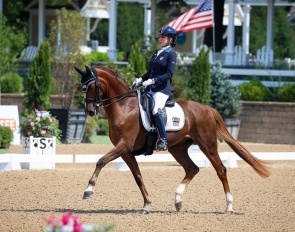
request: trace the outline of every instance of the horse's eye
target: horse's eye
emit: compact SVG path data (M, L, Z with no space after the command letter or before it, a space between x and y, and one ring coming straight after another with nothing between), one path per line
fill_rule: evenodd
M91 84L89 87L89 91L90 90L94 91L95 89L95 84Z

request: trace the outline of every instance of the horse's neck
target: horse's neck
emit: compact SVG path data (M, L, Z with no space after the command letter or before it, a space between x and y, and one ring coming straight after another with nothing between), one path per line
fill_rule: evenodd
M108 101L106 101L105 106L109 104L105 109L106 114L109 119L112 118L117 117L123 114L126 114L126 108L130 107L130 103L133 107L137 102L138 104L137 99L133 94L135 93L131 93L127 96L120 100L119 100L124 94L129 92L130 90L128 86L123 81L118 78L113 76L107 72L103 73L101 73L105 76L101 78L100 82L104 85L106 90L105 95L103 99L105 100L108 99L112 99ZM131 104L132 101L135 101L135 103ZM112 102L116 102L112 104L111 105ZM132 110L132 108L129 109Z

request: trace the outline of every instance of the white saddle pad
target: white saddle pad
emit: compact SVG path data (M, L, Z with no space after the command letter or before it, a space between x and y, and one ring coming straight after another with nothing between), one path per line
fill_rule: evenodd
M166 125L165 126L166 131L177 131L182 129L184 125L184 114L183 110L179 104L177 103L176 102L174 107L166 107L167 121ZM141 96L141 92L139 91L137 91L138 95L138 100L141 118L144 126L147 131L153 131L157 129L153 126L151 124L149 121L147 113L143 108L140 102Z

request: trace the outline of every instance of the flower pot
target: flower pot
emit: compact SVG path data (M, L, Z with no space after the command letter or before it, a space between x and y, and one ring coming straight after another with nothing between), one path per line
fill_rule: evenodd
M241 120L236 118L225 118L224 121L230 134L236 139L238 138L239 131L241 122Z
M59 127L62 132L61 141L63 143L72 144L76 144L81 143L84 133L86 125L87 115L85 115L85 113L84 109L49 109L49 112L54 116L56 116L56 118L59 122Z
M36 138L31 136L32 137L23 137L22 140L22 154L41 155L56 155L56 137L46 138L40 137ZM41 163L34 162L30 163L21 163L21 168L24 169L55 169L55 162L51 163L52 162L47 162Z

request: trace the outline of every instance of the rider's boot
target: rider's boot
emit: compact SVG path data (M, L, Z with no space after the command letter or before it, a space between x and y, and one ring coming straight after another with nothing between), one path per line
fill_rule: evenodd
M166 133L165 129L164 122L163 118L161 114L158 113L153 116L154 118L155 123L158 130L159 136L160 137L159 142L157 146L157 150L167 150L167 144Z

